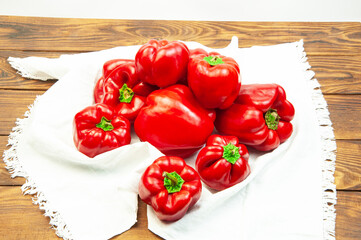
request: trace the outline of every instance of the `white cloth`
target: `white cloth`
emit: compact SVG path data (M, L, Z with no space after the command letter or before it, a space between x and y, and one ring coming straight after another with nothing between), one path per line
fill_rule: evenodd
M269 153L250 152L251 174L245 181L233 187L220 192L212 191L204 186L200 201L180 220L173 223L166 223L158 220L150 206L147 210L149 230L166 239L233 239L256 240L272 239L283 240L305 240L334 239L335 216L334 207L336 199L333 176L336 146L326 104L316 81L305 56L302 41L272 46L256 47L239 49L237 45L238 39L233 37L230 45L223 49L211 49L194 42L185 42L190 49L201 47L208 51L214 50L236 59L240 66L243 84L254 83L277 83L284 87L288 98L294 105L296 112L293 122L294 131L290 139ZM57 234L65 239L106 239L126 231L136 222L137 202L137 184L144 169L161 153L149 144L140 142L133 132L131 144L90 159L76 150L72 138L72 121L76 112L91 104L93 100L92 94L95 81L104 61L115 58L133 58L140 46L128 46L96 52L62 56L56 59L36 58L9 58L9 62L25 76L44 79L55 78L60 79L43 95L38 97L27 118L20 121L18 127L9 139L14 149L10 149L4 159L10 169L14 170L14 175L26 176L28 181L23 190L32 189L31 193L37 192L43 207L47 214L55 219L52 223L57 229ZM196 155L185 160L193 167Z

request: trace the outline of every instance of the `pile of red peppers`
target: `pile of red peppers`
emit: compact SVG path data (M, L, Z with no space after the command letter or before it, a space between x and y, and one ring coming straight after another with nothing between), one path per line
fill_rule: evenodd
M295 113L294 107L286 98L285 90L278 84L261 84L241 85L240 68L234 59L215 52L209 53L202 49L189 49L181 41L151 40L140 48L134 59L114 59L104 63L102 75L96 82L94 89L94 104L77 113L74 119L74 143L79 151L91 158L97 155L131 143L131 124L140 141L147 141L166 155L155 160L142 175L139 185L139 196L143 201L152 206L159 219L166 221L175 221L183 217L186 213L200 198L202 190L202 182L210 188L220 191L233 186L245 180L251 172L248 162L249 154L247 147L262 151L272 151L291 136L293 129L291 121ZM198 152L194 170L184 159Z

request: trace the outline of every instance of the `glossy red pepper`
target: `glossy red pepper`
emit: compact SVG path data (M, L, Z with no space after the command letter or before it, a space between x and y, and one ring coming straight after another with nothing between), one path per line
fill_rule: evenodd
M211 188L218 190L223 190L241 182L249 176L251 170L248 163L249 155L248 151L245 145L239 144L237 136L223 136L215 134L210 136L207 141L206 145L199 153L196 160L196 169L200 175L202 181Z
M141 178L138 189L140 198L154 209L155 213L159 219L166 221L176 221L183 217L186 213L200 198L202 189L202 185L198 174L192 167L188 166L182 158L170 156L164 156L157 159L146 169Z
M134 60L127 60L115 59L104 64L103 70L104 80L100 79L97 84L95 89L102 88L103 92L98 102L106 104L115 108L115 111L127 118L129 121L133 122L140 110L145 105L145 97L157 88L141 81L140 80L135 70L135 65ZM101 92L101 89L96 91Z
M269 151L276 148L290 137L293 131L293 125L289 122L293 119L295 112L293 105L286 99L286 94L283 88L276 84L252 84L248 85L243 85L239 94L234 104L228 109L217 112L217 117L215 124L218 131L223 134L238 136L241 143L251 146L256 149L262 151Z
M190 58L196 55L203 54L207 55L208 53L208 52L201 48L198 48L194 49L190 49L189 52Z
M108 61L103 64L102 73L101 77L98 79L95 85L94 90L94 97L95 103L100 103L103 97L104 91L103 87L104 81L113 70L120 65L125 63L134 62L134 60L126 59L113 59Z
M192 53L188 67L188 85L201 105L206 108L217 108L224 109L229 107L234 102L238 95L241 85L241 79L239 67L236 61L232 58L221 55L215 52L207 53L206 54L196 49L192 51Z
M147 97L146 106L142 108L135 121L134 126L135 132L142 141L147 141L157 148L166 155L171 155L183 157L187 157L202 147L206 140L211 134L214 128L213 121L215 117L215 112L211 110L207 110L201 107L195 99L187 86L177 84L164 89L156 90Z
M112 59L110 60L109 60L103 64L102 75L103 73L104 78L107 78L111 72L117 68L119 66L123 64L130 63L134 63L134 60L132 59Z
M94 100L95 103L99 103L102 100L104 93L103 87L104 83L104 78L102 75L96 82L93 92Z
M189 62L189 51L186 45L178 41L172 41L162 40L158 41L153 39L140 48L135 57L135 61L137 72L141 80L150 84L158 86L162 88L175 84L180 81L184 81L186 79L188 60Z
M121 146L129 144L131 140L130 131L130 122L124 117L117 114L112 107L102 104L95 104L84 109L75 115L73 125L74 132L73 137L75 145L80 152L92 158L101 153L112 150Z

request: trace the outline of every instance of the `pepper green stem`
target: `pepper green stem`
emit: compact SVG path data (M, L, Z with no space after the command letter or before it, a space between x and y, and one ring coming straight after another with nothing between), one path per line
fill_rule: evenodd
M169 173L165 171L162 175L164 178L164 185L168 192L168 193L172 193L179 192L181 189L184 182L180 175L175 172Z
M176 185L178 184L178 180L177 177L176 177L170 173L166 172L163 172L163 177L168 178L171 182L172 185Z
M206 56L208 57L204 57L203 60L207 61L211 66L216 66L214 65L222 64L224 63L221 57L217 56Z
M241 156L239 152L239 147L237 147L231 143L227 144L229 145L223 146L224 152L223 150L223 155L222 157L232 164L236 164L235 163Z
M110 131L114 129L113 125L112 125L110 120L108 120L104 117L102 117L100 122L97 124L96 125L97 128L100 128L105 131Z
M122 87L122 88L119 89L119 101L123 103L130 103L132 101L134 94L133 90L132 89L128 87L126 83L124 83Z
M265 116L264 116L267 127L272 130L277 130L280 118L280 117L277 112L277 110L273 109L269 109L265 114Z

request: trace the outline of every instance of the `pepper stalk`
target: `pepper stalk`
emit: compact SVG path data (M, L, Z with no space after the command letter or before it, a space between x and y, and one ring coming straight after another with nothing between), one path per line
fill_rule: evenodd
M114 127L111 123L111 121L107 119L103 116L101 119L101 120L97 125L96 123L96 127L101 129L105 131L110 131L114 129Z
M167 189L168 193L172 193L179 192L181 189L184 182L184 181L180 175L174 171L174 172L169 173L165 171L164 171L162 175L164 178L164 187Z
M205 57L202 59L209 63L211 66L215 66L221 64L223 64L224 63L221 57L217 56L209 56Z
M124 83L122 87L122 88L119 89L119 101L123 103L130 103L132 101L134 94L133 90L132 89L128 87L126 83Z
M265 116L264 116L267 127L272 130L277 130L280 118L280 117L277 112L277 110L273 109L269 109L265 114Z
M227 144L229 145L223 146L224 152L223 150L223 155L222 157L232 164L236 164L235 163L241 156L239 152L239 147L237 147L231 143Z

